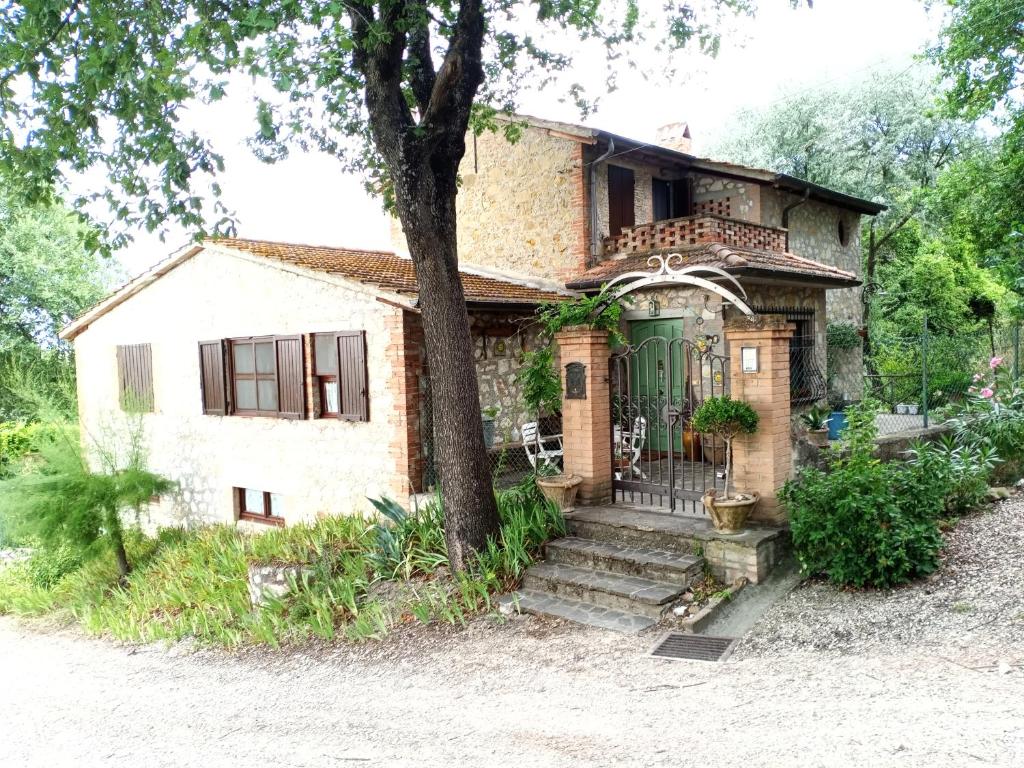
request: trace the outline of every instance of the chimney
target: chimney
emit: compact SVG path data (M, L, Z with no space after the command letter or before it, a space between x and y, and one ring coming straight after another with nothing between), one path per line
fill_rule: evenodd
M659 145L669 149L688 154L691 152L691 135L687 122L676 122L662 126L657 130L656 137Z

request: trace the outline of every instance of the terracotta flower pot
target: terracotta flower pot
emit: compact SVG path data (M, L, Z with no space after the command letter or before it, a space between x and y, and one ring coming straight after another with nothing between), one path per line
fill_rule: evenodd
M538 476L535 481L545 497L557 505L562 512L573 510L578 488L583 479L579 476L574 474L570 475L560 474L548 476Z
M682 445L685 458L691 461L696 461L700 459L701 447L702 442L700 434L695 432L689 424L684 429L682 435Z
M726 534L734 534L742 532L746 525L748 519L759 500L759 493L736 493L730 498L718 498L713 491L704 496L702 500L711 518L716 531Z
M828 447L829 443L829 438L828 427L818 430L807 430L807 438L810 443L820 448Z

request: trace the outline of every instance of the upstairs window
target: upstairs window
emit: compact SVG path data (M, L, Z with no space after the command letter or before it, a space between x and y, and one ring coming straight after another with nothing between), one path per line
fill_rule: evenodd
M119 345L116 350L119 390L119 402L122 410L138 412L152 412L154 408L152 361L151 345L147 344Z
M668 180L653 178L652 186L653 220L659 221L684 217L691 215L691 197L689 179Z
M366 363L365 332L361 331L342 331L337 332L313 334L314 373L319 391L321 407L320 417L343 419L353 421L369 421L368 396L368 379Z
M612 165L608 165L608 172L609 236L619 235L623 230L635 226L635 178L633 169Z

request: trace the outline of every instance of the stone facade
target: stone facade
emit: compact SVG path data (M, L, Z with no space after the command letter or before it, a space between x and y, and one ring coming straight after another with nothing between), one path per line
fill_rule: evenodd
M755 183L705 175L694 177L693 186L694 214L707 213L777 227L762 220L761 207L762 189Z
M88 440L114 444L125 435L124 417L118 405L117 344L151 343L155 410L143 418L150 468L181 483L179 492L166 495L150 510L155 519L168 523L230 522L237 517L235 487L279 493L287 523L314 520L318 515L369 511L367 496L401 496L408 464L391 449L401 391L396 385L405 376L401 360L389 354L390 324L403 310L377 302L372 293L328 277L302 272L241 255L207 248L95 321L75 339L81 421ZM203 415L201 400L198 341L256 335L307 333L365 329L369 378L370 421L361 423L330 419L289 420L277 418ZM182 311L183 297L188 297L188 312Z
M511 273L565 281L585 270L590 249L587 217L583 143L539 128L527 128L517 142L511 144L501 132L485 132L478 137L468 136L466 154L460 166L461 185L457 198L459 260L467 264L490 267ZM392 222L392 245L397 252L408 253L407 243L396 220Z

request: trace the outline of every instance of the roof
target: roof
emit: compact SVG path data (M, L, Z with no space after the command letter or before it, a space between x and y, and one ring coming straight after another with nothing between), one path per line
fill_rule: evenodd
M616 154L624 152L634 153L640 151L685 164L695 170L715 173L738 179L753 181L799 195L807 195L810 199L848 209L862 214L875 215L887 209L884 205L841 192L783 173L698 156L671 149L655 143L640 141L602 130L581 125L549 120L526 115L518 115L508 119L525 121L532 126L590 144L601 142L614 144Z
M238 238L220 238L182 248L144 273L116 290L65 327L60 334L61 339L72 340L92 323L190 258L208 248L241 252L247 255L279 262L298 268L327 274L363 284L374 290L399 299L406 298L408 309L414 309L418 299L415 268L411 260L391 252L363 250L339 247L317 246ZM552 281L507 275L494 271L464 267L460 271L467 305L478 308L514 308L531 309L543 303L563 300L574 294Z
M854 273L792 254L773 251L749 249L712 243L683 248L668 249L664 252L682 255L684 264L676 266L704 265L717 267L737 276L779 279L791 279L795 281L839 287L860 285L860 281ZM568 287L578 290L596 289L615 277L629 272L650 270L648 258L663 251L654 251L606 260L568 282Z
M411 259L397 255L393 252L361 250L339 247L315 246L268 241L232 238L222 238L211 242L216 246L237 250L300 267L339 276L396 293L414 296L418 294L415 268ZM517 277L464 266L460 271L467 304L521 304L532 306L547 302L563 300L569 293L559 289L553 281Z

